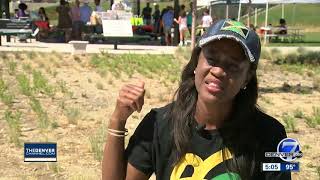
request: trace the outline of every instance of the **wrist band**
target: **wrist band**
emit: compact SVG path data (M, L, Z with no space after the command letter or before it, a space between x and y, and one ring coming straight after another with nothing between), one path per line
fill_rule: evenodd
M108 131L109 134L116 137L124 137L128 135L128 133L124 134L118 134Z
M124 128L126 129L123 131L113 129L109 128L107 129L109 130L107 130L110 135L118 137L124 137L128 135L129 133L128 134L128 129Z
M128 130L126 127L124 131L120 130L119 130L108 128L108 131L115 133L124 133L128 132Z

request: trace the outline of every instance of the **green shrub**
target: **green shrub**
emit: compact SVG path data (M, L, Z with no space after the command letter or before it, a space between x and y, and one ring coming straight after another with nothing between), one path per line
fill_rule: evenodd
M319 66L320 64L320 60L319 62L320 56L320 52L314 51L310 51L302 54L297 54L293 53L286 55L288 56L277 58L275 62L277 64L301 64L314 65Z
M54 94L54 90L53 87L51 87L48 83L48 81L43 75L40 71L35 71L35 70L32 72L33 76L33 87L36 92L40 92L42 91L46 94L50 96L52 96Z
M103 125L98 129L96 133L90 136L89 135L89 140L91 147L91 152L93 153L94 159L95 159L100 162L102 160L103 154L103 145L105 141L106 135L106 127Z
M80 110L79 108L71 107L72 108L67 108L65 111L65 115L66 115L70 124L77 124L78 120L79 119L81 115Z
M300 110L299 108L295 110L294 113L294 117L297 118L303 118L304 116L304 115L301 109Z
M16 146L20 146L21 144L19 137L21 136L21 124L20 120L21 116L21 112L17 112L9 111L7 110L4 117L8 124L9 128L9 130L10 142L14 143Z
M36 98L32 97L30 99L30 105L32 109L37 115L39 123L39 127L43 129L47 128L49 125L49 119L47 113L42 107L40 103Z
M31 96L32 94L32 89L30 85L30 81L27 77L27 76L23 74L19 74L16 78L18 82L20 89L22 93L23 94L27 96Z
M286 130L288 131L286 132L297 132L296 126L296 122L294 118L288 115L285 115L283 118L283 122L284 120L285 125L284 125Z

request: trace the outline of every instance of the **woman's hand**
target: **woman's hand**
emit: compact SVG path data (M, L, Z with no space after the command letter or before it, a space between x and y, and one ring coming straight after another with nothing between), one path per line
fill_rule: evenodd
M131 114L135 111L136 111L140 112L144 103L144 97L145 91L144 86L144 82L139 82L141 83L133 84L127 84L123 86L120 90L117 100L115 109L111 117L111 121L117 121L122 124L125 125L126 121Z

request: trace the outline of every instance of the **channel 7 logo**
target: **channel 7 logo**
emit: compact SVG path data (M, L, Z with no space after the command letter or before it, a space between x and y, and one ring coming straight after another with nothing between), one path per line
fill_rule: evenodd
M299 143L296 139L290 138L286 138L282 140L281 140L278 145L277 148L277 152L267 152L265 153L265 157L278 157L282 159L283 161L290 162L294 161L298 158L301 158L302 156L301 147Z
M279 157L283 160L287 162L291 162L297 159L298 158L302 157L301 147L299 143L296 139L290 138L285 138L278 144L277 151L280 155ZM280 154L283 153L285 154Z

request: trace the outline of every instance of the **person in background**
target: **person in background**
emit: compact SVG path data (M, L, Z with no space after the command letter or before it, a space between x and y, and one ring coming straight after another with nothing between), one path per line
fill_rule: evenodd
M173 8L170 6L169 6L166 8L167 10L164 14L162 18L163 26L163 28L165 36L166 45L169 46L172 44L171 34L171 30L174 20L174 15Z
M103 12L103 9L101 5L100 4L100 0L94 0L95 6L94 11L99 12Z
M44 39L48 38L49 32L50 32L50 28L49 19L44 8L45 7L40 7L38 11L37 18L37 20L33 21L33 27L34 25L36 29L35 29L33 34L36 38L36 40L40 41Z
M45 7L40 7L38 11L38 15L40 20L43 21L45 21L49 23L49 19L44 8Z
M209 10L207 9L206 9L203 14L202 21L202 27L204 32L206 31L208 27L210 27L213 22L212 18L209 14Z
M58 12L58 24L57 28L64 32L64 40L65 42L69 42L71 40L72 22L70 15L70 10L69 3L64 0L60 0L60 4L56 9L57 14Z
M179 28L180 40L179 46L181 46L185 45L185 34L187 30L187 20L186 13L183 8L180 12L180 14L178 20L176 19L173 20L178 24L179 24Z
M89 4L89 0L84 0L83 3L84 3L80 8L80 19L84 24L88 24L86 23L90 22L90 17L92 13L92 8L87 4Z
M146 3L146 7L144 7L142 12L143 20L145 25L149 25L151 24L151 20L152 8L150 7L150 3Z
M23 18L28 17L28 13L27 15L26 11L28 7L25 3L20 3L18 6L19 10L18 8L17 17L19 18Z
M18 12L19 14L19 9L14 9L14 19L18 19L19 17Z
M190 8L188 12L187 13L187 25L190 36L191 36L192 21L192 14L193 4L191 1L189 5L190 7Z
M83 24L81 20L80 11L80 2L79 0L75 0L75 4L74 5L71 9L70 14L70 16L72 20L72 38L76 40L81 40L81 31Z
M282 18L279 20L279 26L277 26L278 30L279 31L274 32L277 34L287 34L287 29L286 20Z
M160 31L160 13L159 6L157 3L155 6L155 10L152 16L153 16L154 24L154 33L156 33L158 35Z

